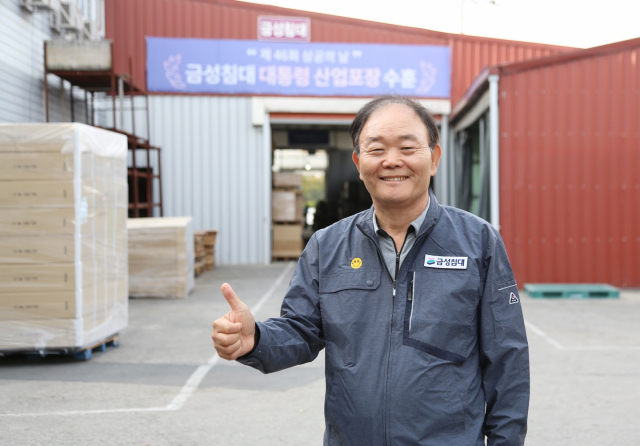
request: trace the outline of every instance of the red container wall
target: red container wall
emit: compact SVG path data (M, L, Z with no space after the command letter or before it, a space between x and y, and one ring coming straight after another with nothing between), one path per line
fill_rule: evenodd
M255 4L225 0L111 0L106 2L106 36L114 41L114 67L117 73L129 73L129 58L133 63L134 84L146 88L145 70L146 56L145 36L256 40L257 36L257 16L262 15L282 15L311 17L311 38L313 42L349 42L403 44L447 45L452 47L452 97L453 103L460 99L471 82L484 66L525 60L565 52L568 48L554 46L457 35L365 21Z
M607 283L623 287L640 287L640 71L637 64L640 48L636 46L610 54L602 54L514 73L503 73L500 82L500 206L501 231L519 284L540 282Z

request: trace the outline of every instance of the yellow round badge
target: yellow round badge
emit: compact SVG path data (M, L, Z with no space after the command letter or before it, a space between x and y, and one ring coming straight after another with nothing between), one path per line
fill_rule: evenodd
M362 260L359 258L354 258L351 263L351 267L354 269L359 269L362 265Z

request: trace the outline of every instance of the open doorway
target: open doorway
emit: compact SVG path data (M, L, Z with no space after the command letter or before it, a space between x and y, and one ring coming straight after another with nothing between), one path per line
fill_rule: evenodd
M272 119L272 164L273 178L284 178L288 173L297 176L301 198L296 213L300 212L299 219L294 224L300 224L301 248L305 245L314 232L330 225L343 218L369 208L372 202L368 192L359 178L358 172L352 160L353 149L348 129L351 120L345 119L343 123L322 124L298 122L278 122ZM284 187L278 186L274 179L272 195L273 233L273 258L287 258L278 254L286 251L278 248L294 246L292 239L285 245L279 237L294 236L299 230L290 227L284 228L285 222L277 221L279 193L284 193Z

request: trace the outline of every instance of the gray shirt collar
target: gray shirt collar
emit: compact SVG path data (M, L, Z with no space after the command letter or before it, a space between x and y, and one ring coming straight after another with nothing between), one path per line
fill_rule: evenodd
M426 217L429 208L431 203L431 199L429 198L428 202L425 208L421 214L409 225L413 227L415 233L417 233L422 225ZM375 210L374 208L373 217L373 225L376 235L380 229L377 223L377 219L376 217Z

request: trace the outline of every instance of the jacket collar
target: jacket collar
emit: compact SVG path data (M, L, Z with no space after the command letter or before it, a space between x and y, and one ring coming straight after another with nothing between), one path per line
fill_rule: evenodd
M416 236L419 237L429 231L435 224L440 214L440 206L431 188L429 188L430 205L424 220ZM371 237L375 240L376 236L373 224L374 207L372 206L368 210L357 216L356 224L365 234Z

